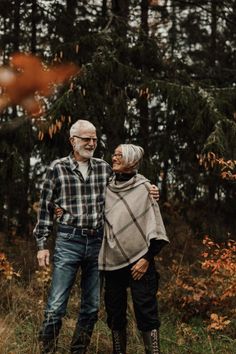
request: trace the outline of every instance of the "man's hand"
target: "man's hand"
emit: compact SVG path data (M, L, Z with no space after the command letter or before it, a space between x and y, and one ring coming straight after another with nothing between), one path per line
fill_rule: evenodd
M63 209L59 207L56 207L54 210L54 212L57 218L61 217L63 214Z
M146 272L148 268L149 264L149 263L146 259L142 258L131 268L131 273L134 280L139 280Z
M149 194L157 201L158 201L160 197L159 188L155 185L151 185L150 189L149 190Z
M49 261L50 253L48 249L44 249L46 250L39 250L37 254L37 256L38 262L40 267L44 267L49 266Z

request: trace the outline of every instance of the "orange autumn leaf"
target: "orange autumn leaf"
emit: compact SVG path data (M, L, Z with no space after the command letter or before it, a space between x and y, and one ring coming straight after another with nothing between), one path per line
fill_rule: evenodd
M0 262L2 262L6 260L6 255L4 253L0 253Z
M210 167L212 169L219 166L220 168L220 177L223 179L231 181L235 181L236 179L236 161L234 160L225 160L222 157L218 158L216 156L213 152L210 152L206 154L197 154L196 156L199 161L199 165L204 167L207 171Z
M231 321L227 319L227 316L218 316L217 314L213 313L212 313L210 317L211 318L211 322L208 326L207 329L210 330L221 330L228 326Z
M26 110L29 115L39 115L42 111L41 103L37 96L37 95L48 96L53 93L55 85L63 83L71 77L79 72L79 70L77 66L73 64L63 64L47 68L38 57L29 54L19 53L15 53L11 58L9 67L0 67L0 84L3 93L0 97L0 111L11 105L21 105Z

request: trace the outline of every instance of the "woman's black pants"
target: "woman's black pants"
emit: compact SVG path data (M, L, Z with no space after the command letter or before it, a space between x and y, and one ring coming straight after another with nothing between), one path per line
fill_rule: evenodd
M147 271L140 280L134 280L131 275L131 265L121 269L112 271L105 271L105 303L107 315L107 323L109 328L113 330L121 330L125 328L127 323L127 288L130 287L135 315L138 329L141 331L150 331L153 329L158 329L160 325L158 317L158 307L156 295L158 288L158 274L155 269L154 262L150 262L149 267Z

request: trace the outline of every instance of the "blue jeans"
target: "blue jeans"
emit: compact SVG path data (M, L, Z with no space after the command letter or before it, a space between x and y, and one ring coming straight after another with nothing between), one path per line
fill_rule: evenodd
M40 332L40 340L46 341L56 339L60 330L62 322L62 318L65 314L71 289L75 281L78 269L81 267L81 302L79 314L76 327L77 331L93 332L92 331L98 317L99 303L99 289L100 287L98 265L98 256L102 241L103 231L101 228L95 235L87 235L85 230L82 235L79 229L63 225L63 227L59 226L56 241L53 262L54 269L53 270L51 287L42 328Z

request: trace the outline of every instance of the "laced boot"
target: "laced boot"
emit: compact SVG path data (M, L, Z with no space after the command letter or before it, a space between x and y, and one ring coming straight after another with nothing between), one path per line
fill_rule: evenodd
M146 332L142 332L143 339L145 348L145 353L148 354L161 354L160 347L159 334L159 330L157 329L153 329L153 330Z
M126 354L126 329L122 329L124 330L112 330L113 350L113 354Z

